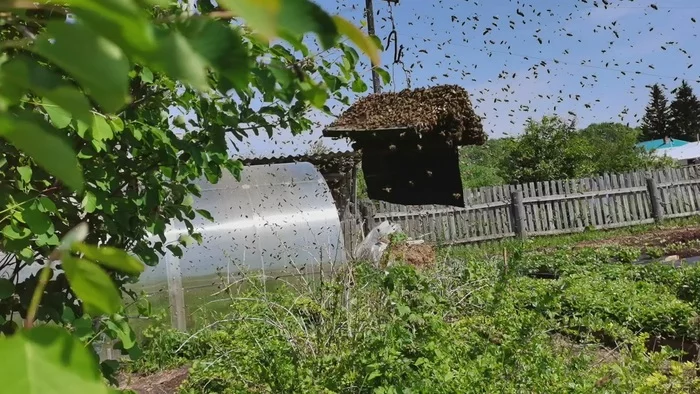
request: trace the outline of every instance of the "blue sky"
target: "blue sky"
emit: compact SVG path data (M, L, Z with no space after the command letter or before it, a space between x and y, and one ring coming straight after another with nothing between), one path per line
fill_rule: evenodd
M460 85L468 90L491 138L520 133L527 118L553 114L569 117L576 116L580 127L595 122L620 121L636 127L648 101L648 85L658 82L666 86L669 92L684 78L700 93L700 40L700 0L659 0L657 9L652 8L653 1L627 0L605 0L609 5L605 9L601 0L523 0L519 1L499 0L474 1L464 0L402 0L391 8L385 0L374 0L378 35L385 40L391 31L390 15L392 10L400 45L404 45L403 64L412 72L407 76L400 64L393 65L393 50L384 53L383 65L396 76L389 90L400 90L408 86L408 79L413 88L447 83ZM240 150L244 156L302 153L319 137L319 130L332 119L318 116L319 127L314 132L296 139L283 132L273 142L263 138L254 138ZM323 8L360 24L363 19L364 0L319 0ZM336 148L343 148L343 143L326 143ZM367 80L370 81L369 67L365 65Z

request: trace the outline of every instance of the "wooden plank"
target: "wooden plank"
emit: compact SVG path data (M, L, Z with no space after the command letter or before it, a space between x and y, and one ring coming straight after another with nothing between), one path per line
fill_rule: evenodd
M480 235L482 236L486 236L490 235L490 217L488 209L482 209L481 212ZM485 194L484 187L479 189L478 199L479 203L484 204L488 204Z
M488 210L489 214L489 227L490 235L498 235L498 220L497 209L492 208ZM487 203L494 203L493 187L488 187L486 191L486 199Z
M645 186L637 187L621 188L609 190L602 189L599 191L591 191L569 196L563 195L556 195L541 197L527 198L523 201L527 203L538 202L557 201L561 200L570 199L579 199L585 197L596 197L619 194L627 194L633 192L642 192L646 190ZM594 179L593 182L597 182Z
M676 170L678 186L678 191L680 195L680 199L682 204L682 212L686 213L690 212L694 210L691 203L691 199L689 197L688 188L688 184L681 184L681 182L687 181L686 168L678 168Z
M633 193L626 193L621 195L623 220L627 221L631 221L635 220L631 214L630 199ZM619 174L616 176L617 180L617 187L621 189L625 187L625 180L623 174Z
M648 208L646 200L646 195L642 192L637 192L636 195L638 208L640 212L640 220L648 219L650 216L648 212ZM637 172L635 175L635 186L641 182L645 182L645 176L641 173Z
M689 212L694 212L698 210L696 202L694 198L693 191L693 187L690 185L685 185L684 190L686 194L686 200L689 204L688 209ZM691 179L690 170L687 166L683 170L683 181L687 181Z
M495 234L501 234L503 231L504 223L504 219L502 215L502 208L494 208L494 215L496 220L495 224ZM492 202L496 202L501 201L500 196L499 190L500 186L495 186L491 188Z
M635 209L634 192L623 194L624 198L623 203L626 220L639 220L636 214ZM618 183L619 187L623 189L628 187L631 182L630 181L628 175L630 174L618 174Z
M554 223L553 210L551 200L550 200L545 203L546 221L546 230L550 230L554 229ZM540 190L541 194L549 196L550 194L549 186L549 182L540 182Z
M596 190L602 191L601 196L597 200L599 204L600 219L597 227L605 225L611 222L609 214L609 207L606 194L605 196L605 180L603 176L599 176L599 177L595 179L595 185L598 189Z
M520 191L524 196L524 191L522 185L507 185L503 187L503 198L508 200L510 202L511 193L515 191ZM513 232L513 218L510 207L505 209L507 221L506 228L504 229L504 233ZM528 217L525 213L525 231L528 231L529 226L528 221Z
M671 177L674 184L670 190L672 197L673 202L674 200L675 213L679 214L685 212L684 205L683 193L681 191L682 186L680 182L678 169L671 169L670 172Z
M610 216L610 223L619 223L623 220L618 219L617 202L614 194L609 192L614 189L612 181L610 174L604 174L604 182L605 188L608 192L607 203L608 201L608 212Z
M562 229L563 223L563 217L564 213L561 206L562 199L558 199L553 201L552 205L554 224L555 228ZM549 181L550 189L550 194L558 196L561 194L558 189L558 181Z
M695 184L691 184L691 190L693 194L693 200L695 201L696 207L700 208L700 185ZM696 166L694 166L689 169L690 173L690 177L694 180L697 179L700 174L700 169Z
M667 176L666 171L663 169L656 172L659 178L659 184L661 199L661 206L664 212L665 216L671 215L674 213L672 207L669 203L668 192L668 186L670 186L669 179Z
M538 204L529 204L525 203L528 198L531 199L537 197L537 188L534 182L528 182L528 197L526 197L524 201L527 212L528 207L531 211L533 220L532 221L533 225L531 231L535 232L541 229L542 227L539 208Z
M505 206L498 209L501 216L502 226L500 230L500 233L504 234L511 231L510 218L510 206ZM496 189L496 193L497 201L502 202L510 202L510 195L508 192L508 187L503 185L499 185Z
M169 301L172 327L181 331L186 331L186 308L184 296L184 289L182 281L182 277L180 259L168 252L165 256L166 273L168 286Z
M530 205L524 204L526 219L526 230L531 233L534 229L535 224L534 219L534 214ZM518 185L518 189L522 191L524 197L529 196L530 191L529 184L525 183L527 184ZM512 189L515 190L515 188Z
M582 204L581 209L582 209L583 223L584 228L590 226L594 226L596 220L595 217L595 209L592 198L585 198L585 196L582 200ZM580 186L579 193L584 197L586 193L591 191L591 185L590 178L584 178L579 180Z
M475 237L478 235L475 233L474 220L474 214L477 212L474 210L465 211L467 218L467 240ZM471 204L475 201L473 199L473 191L469 189L468 196Z

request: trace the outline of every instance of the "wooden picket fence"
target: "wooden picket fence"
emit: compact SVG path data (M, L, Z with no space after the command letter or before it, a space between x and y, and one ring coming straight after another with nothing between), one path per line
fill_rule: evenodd
M651 223L668 218L678 218L700 214L700 165L679 168L603 175L598 177L487 187L465 190L466 208L438 206L405 206L381 202L363 201L362 205L367 227L372 227L384 221L397 222L408 236L436 243L453 244L499 239L517 236L562 234L578 232L588 229L606 229Z

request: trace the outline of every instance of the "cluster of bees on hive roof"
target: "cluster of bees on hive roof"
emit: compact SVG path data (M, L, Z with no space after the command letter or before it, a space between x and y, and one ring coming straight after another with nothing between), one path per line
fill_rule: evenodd
M439 86L387 93L373 94L359 100L331 125L331 127L358 130L377 131L400 128L410 128L422 134L437 133L442 134L449 143L458 145L483 143L485 139L481 118L474 111L467 91L458 85L439 85Z

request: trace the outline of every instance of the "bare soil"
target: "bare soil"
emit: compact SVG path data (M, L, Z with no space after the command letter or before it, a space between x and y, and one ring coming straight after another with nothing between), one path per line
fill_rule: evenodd
M435 248L433 245L425 244L399 244L390 246L388 261L402 261L417 268L424 268L434 265L436 256Z
M176 394L179 387L187 377L189 368L187 365L179 368L159 372L155 374L142 376L134 375L124 376L121 380L120 390L124 390L129 389L134 391L138 394Z
M686 243L690 241L700 240L700 227L688 227L686 228L662 229L634 235L619 236L600 240L580 242L575 246L580 247L593 247L617 245L622 246L637 247L642 249L654 247L659 247L664 248L674 244ZM700 245L679 245L679 248L673 248L673 253L682 258L700 255Z

